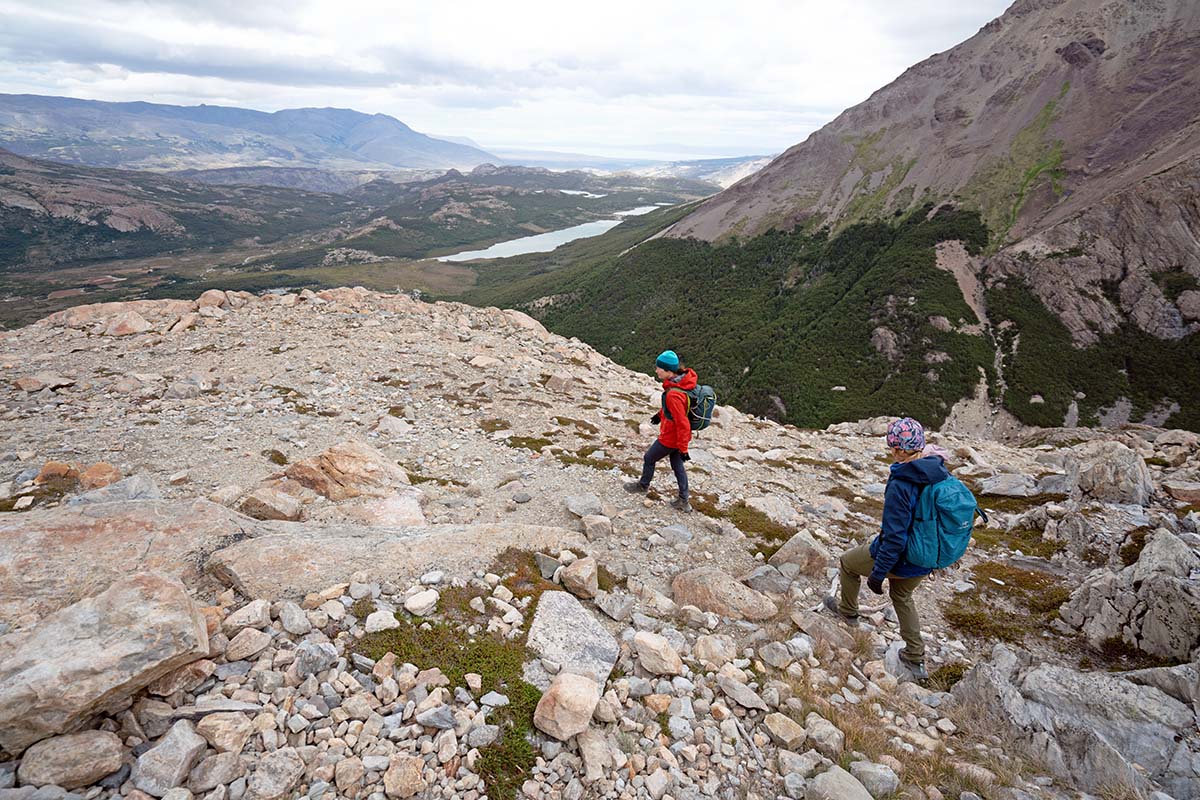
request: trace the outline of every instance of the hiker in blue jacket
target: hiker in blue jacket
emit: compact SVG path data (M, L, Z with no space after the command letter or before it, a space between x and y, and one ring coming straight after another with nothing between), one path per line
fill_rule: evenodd
M887 433L886 442L893 461L885 491L880 533L870 541L847 550L840 558L840 598L826 597L823 604L853 627L859 624L858 598L861 578L866 576L868 588L876 594L883 595L883 583L886 579L905 645L899 656L919 682L927 679L919 616L913 597L914 590L931 570L908 563L904 556L913 527L918 498L923 487L943 481L950 476L940 455L923 455L926 447L924 430L920 423L910 417L892 421Z

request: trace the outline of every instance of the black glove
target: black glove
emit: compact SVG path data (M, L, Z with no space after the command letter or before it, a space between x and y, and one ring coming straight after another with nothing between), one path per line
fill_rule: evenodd
M690 455L687 453L683 453L681 456L683 461L690 461Z
M878 595L883 595L883 580L872 576L867 579L868 588L874 593Z
M651 423L656 424L660 424L662 419L661 412L656 412L650 419Z

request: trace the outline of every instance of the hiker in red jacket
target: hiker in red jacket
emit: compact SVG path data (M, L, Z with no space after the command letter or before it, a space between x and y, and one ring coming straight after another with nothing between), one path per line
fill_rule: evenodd
M690 460L687 449L693 434L688 415L689 397L684 393L697 387L697 375L693 370L685 368L675 352L666 350L656 358L656 375L663 384L662 409L650 420L660 425L659 437L645 453L642 476L639 480L626 483L624 488L631 493L643 493L647 491L653 478L657 462L665 457L669 459L678 484L679 496L670 504L675 508L686 513L691 512L687 477L684 462Z

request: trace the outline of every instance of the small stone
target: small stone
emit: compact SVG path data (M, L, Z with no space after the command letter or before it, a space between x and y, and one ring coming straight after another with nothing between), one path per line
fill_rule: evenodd
M297 603L291 601L285 601L280 605L279 619L285 631L296 636L303 636L310 632L312 626L307 616Z
M294 664L298 675L302 678L325 671L338 661L337 649L332 644L325 642L318 644L306 641L301 643L296 650L297 655Z
M133 767L131 778L136 788L156 797L161 797L169 790L183 784L191 770L203 755L207 746L206 741L196 733L191 723L181 719L173 725L168 733L152 748L141 755Z
M564 568L560 575L563 586L570 592L578 597L590 599L595 597L599 589L598 580L598 565L594 558L580 558Z
M21 759L17 775L24 786L43 786L52 785L71 790L90 785L120 769L124 750L120 738L107 731L93 730L41 740L26 750Z
M401 627L401 623L396 618L395 613L387 609L380 609L368 615L364 625L365 630L369 634Z
M864 786L872 797L877 799L890 796L897 791L900 785L900 780L892 769L884 765L866 761L855 761L850 764L850 774Z
M684 672L681 658L665 637L648 631L638 631L633 638L633 647L637 655L639 664L648 672L654 675L680 675Z
M407 754L398 753L391 756L390 763L383 777L384 787L387 796L393 798L408 798L415 795L427 786L422 774L423 760Z
M439 593L433 589L427 589L416 594L408 598L404 604L407 611L416 616L423 617L432 613L435 609L440 598Z
M188 782L188 788L193 792L199 793L209 791L219 786L228 785L245 773L245 767L241 758L238 754L231 752L221 752L205 758L192 769Z
M780 747L793 750L803 745L807 736L807 732L805 728L791 718L781 713L768 714L764 720L764 725L772 739Z
M569 673L560 673L555 678L537 705L534 715L535 727L561 741L565 741L587 729L600 696L597 682L586 676Z
M230 641L226 648L225 658L229 661L238 661L247 659L259 653L269 645L272 639L271 635L263 631L251 628L245 628L234 637Z
M295 748L287 747L268 753L262 757L248 783L247 796L253 800L278 800L289 795L304 774L305 768L304 762Z
M805 800L873 800L872 796L863 785L855 777L838 766L834 765L824 772L807 782L805 796Z
M241 753L255 730L250 719L244 713L224 712L207 715L196 724L196 732L206 740L210 746L219 752Z

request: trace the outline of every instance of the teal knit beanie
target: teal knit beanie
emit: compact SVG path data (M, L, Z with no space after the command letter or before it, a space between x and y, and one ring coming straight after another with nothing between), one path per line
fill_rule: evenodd
M680 360L677 354L671 350L666 350L659 355L656 360L656 367L670 371L678 371L680 364Z

